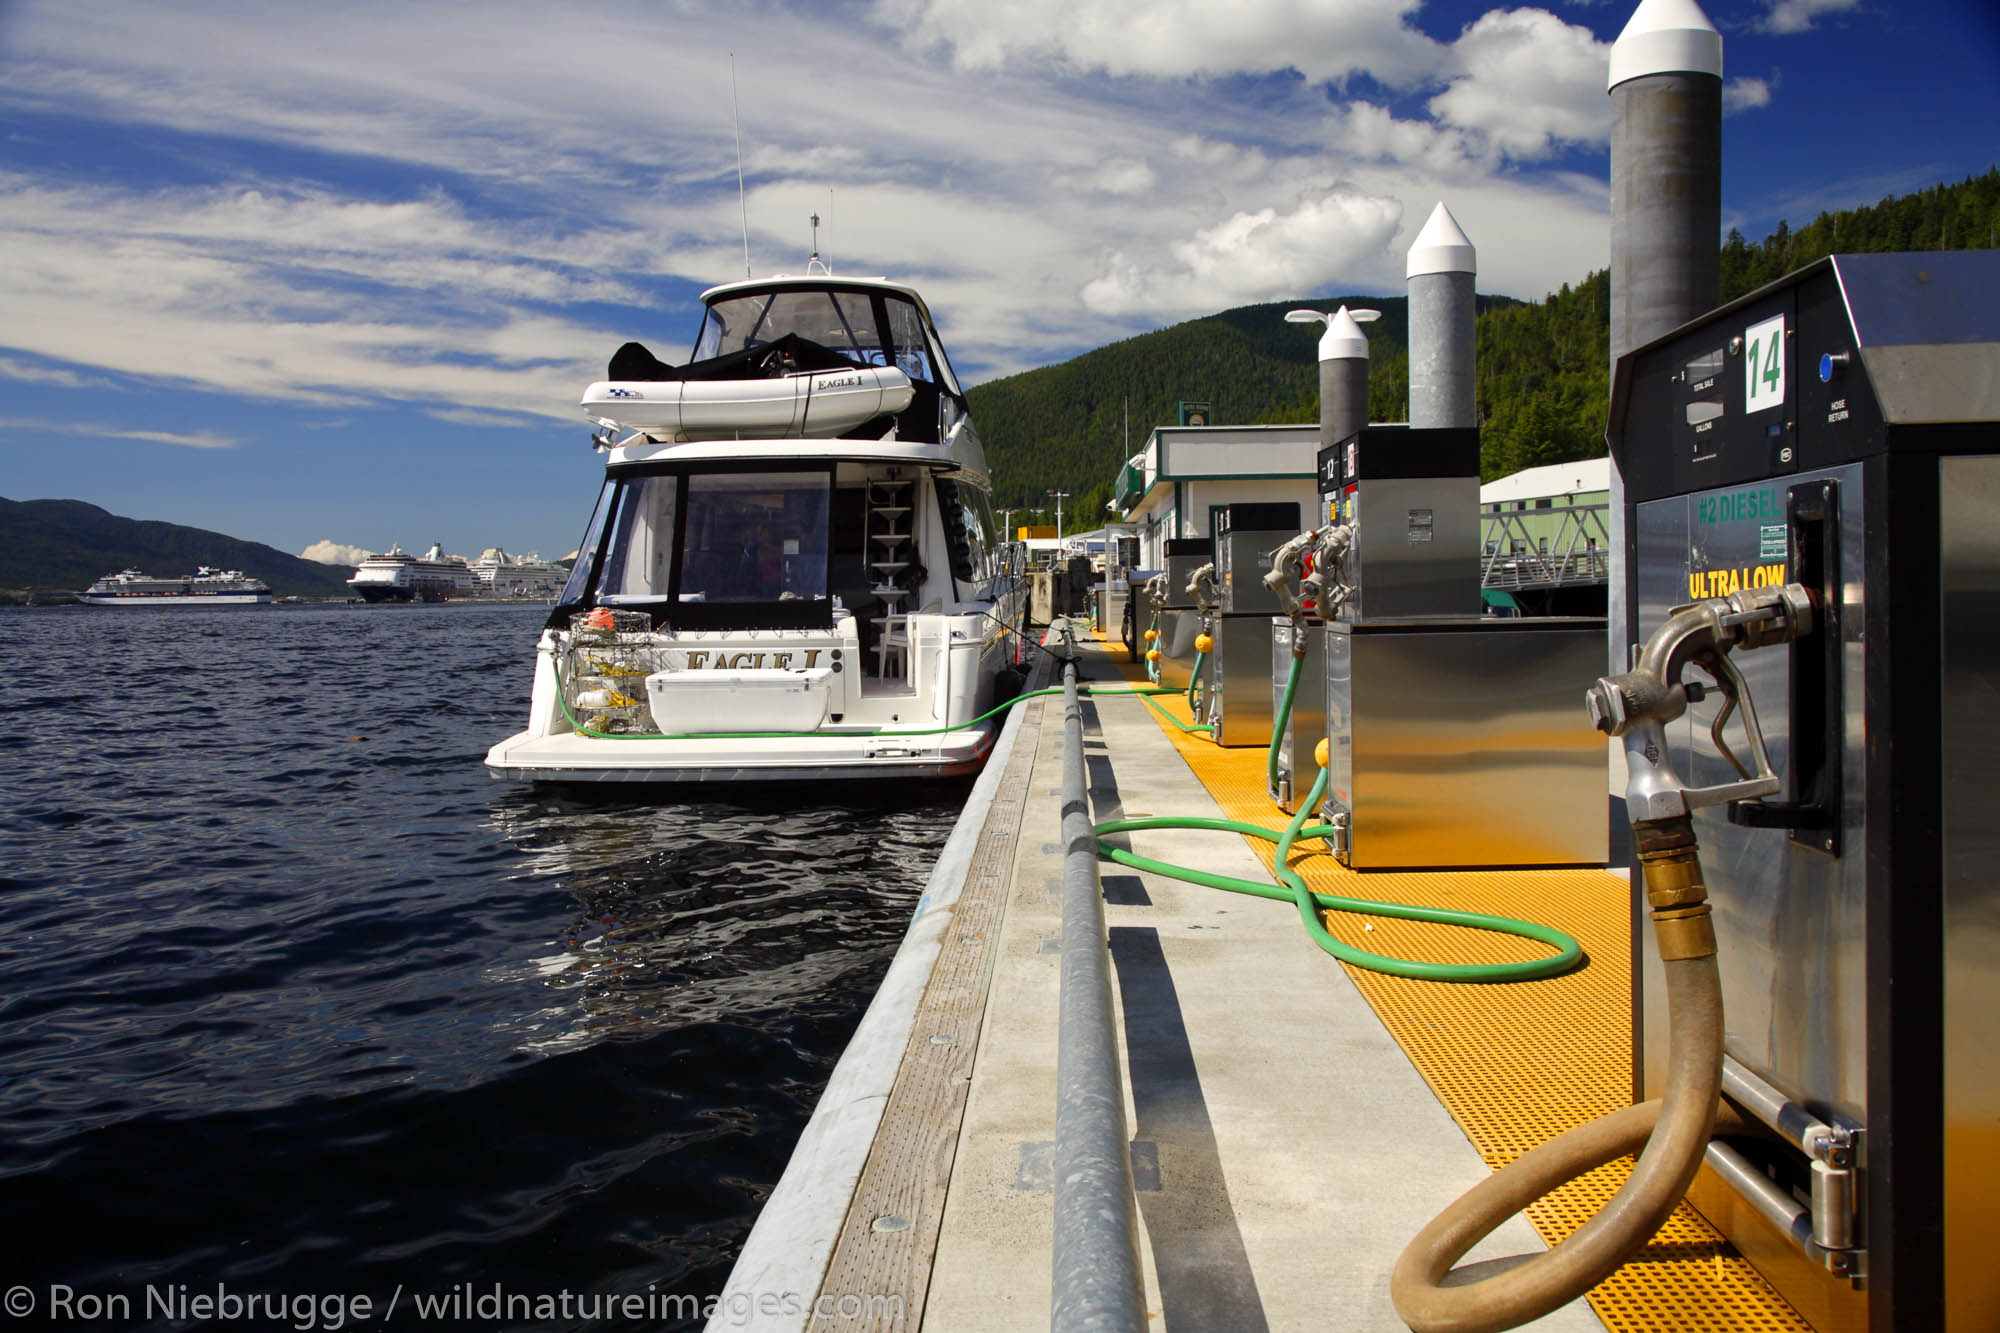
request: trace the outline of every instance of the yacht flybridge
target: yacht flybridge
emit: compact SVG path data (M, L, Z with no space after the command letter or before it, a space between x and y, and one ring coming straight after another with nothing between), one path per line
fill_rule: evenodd
M927 309L915 290L892 281L815 274L731 282L703 293L705 313L690 363L675 368L628 342L581 400L608 452L606 481L565 589L539 640L528 728L493 747L485 761L494 776L547 781L787 779L958 774L978 768L992 744L996 720L962 726L995 705L1019 651L1025 606L1018 549L1002 540L993 519L984 453Z

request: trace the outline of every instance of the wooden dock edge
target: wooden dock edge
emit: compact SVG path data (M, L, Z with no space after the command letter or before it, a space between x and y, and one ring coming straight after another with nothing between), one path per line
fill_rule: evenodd
M1044 701L1035 700L1010 710L985 768L938 856L903 940L731 1270L706 1327L716 1333L749 1329L789 1333L828 1322L813 1320L817 1306L851 1330L858 1322L838 1305L843 1295L865 1302L879 1317L860 1322L915 1327L921 1311L979 1030ZM1052 657L1038 654L1025 689L1046 685ZM902 1219L908 1226L893 1231L875 1228L876 1217Z

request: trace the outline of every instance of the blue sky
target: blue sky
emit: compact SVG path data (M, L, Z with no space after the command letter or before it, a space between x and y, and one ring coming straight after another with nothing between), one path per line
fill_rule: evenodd
M1512 8L1405 0L875 0L797 4L684 0L293 5L165 0L0 0L0 496L83 498L121 514L208 527L289 550L404 547L569 551L601 472L576 400L619 342L636 337L670 360L686 356L701 288L744 271L729 76L735 54L752 267L761 274L801 268L815 210L835 269L903 278L926 291L962 375L975 383L1222 307L1314 293L1401 291L1404 250L1440 198L1479 247L1480 289L1533 299L1607 262L1608 47L1633 10L1627 0ZM1984 171L2000 158L2000 7L1987 0L1712 0L1704 8L1726 40L1724 223L1759 238L1777 223Z

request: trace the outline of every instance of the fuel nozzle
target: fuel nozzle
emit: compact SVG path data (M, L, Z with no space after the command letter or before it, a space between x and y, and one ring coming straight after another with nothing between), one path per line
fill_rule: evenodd
M1309 568L1301 583L1301 597L1311 599L1318 607L1318 616L1331 620L1335 611L1353 595L1354 590L1346 568L1346 557L1352 546L1355 530L1352 523L1335 523L1319 529L1307 560Z
M1306 612L1303 583L1311 554L1319 535L1317 529L1299 535L1285 542L1272 553L1269 572L1264 576L1264 583L1279 599L1288 614L1296 619ZM1294 591L1294 578L1301 580L1300 590Z
M1220 598L1215 579L1217 570L1211 561L1194 570L1185 588L1186 593L1195 599L1198 609L1205 614L1213 612L1219 604Z
M1815 621L1812 596L1802 584L1788 584L1709 599L1675 609L1646 642L1632 671L1599 679L1586 693L1586 707L1594 727L1610 736L1624 738L1628 765L1627 806L1634 824L1680 817L1695 808L1757 798L1777 792L1782 784L1771 767L1749 689L1728 654L1788 642L1810 633ZM1690 666L1699 667L1726 698L1709 731L1717 750L1735 768L1739 781L1691 788L1673 771L1664 728L1708 693L1700 681L1682 681L1682 673ZM1726 723L1739 708L1752 763L1745 765L1722 735Z

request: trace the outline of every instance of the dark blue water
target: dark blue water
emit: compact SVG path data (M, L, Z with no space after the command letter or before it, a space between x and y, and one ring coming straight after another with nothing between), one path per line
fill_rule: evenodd
M191 610L62 608L0 611L0 1231L7 1239L0 1285L26 1287L46 1318L53 1287L69 1287L72 1317L102 1296L109 1326L143 1325L163 1294L369 1297L376 1325L399 1287L398 1322L416 1322L413 1296L473 1288L541 1296L714 1293L887 962L966 788L741 788L656 794L556 792L489 780L479 761L488 745L521 725L541 607L336 607ZM589 1320L535 1317L535 1326L588 1326Z

